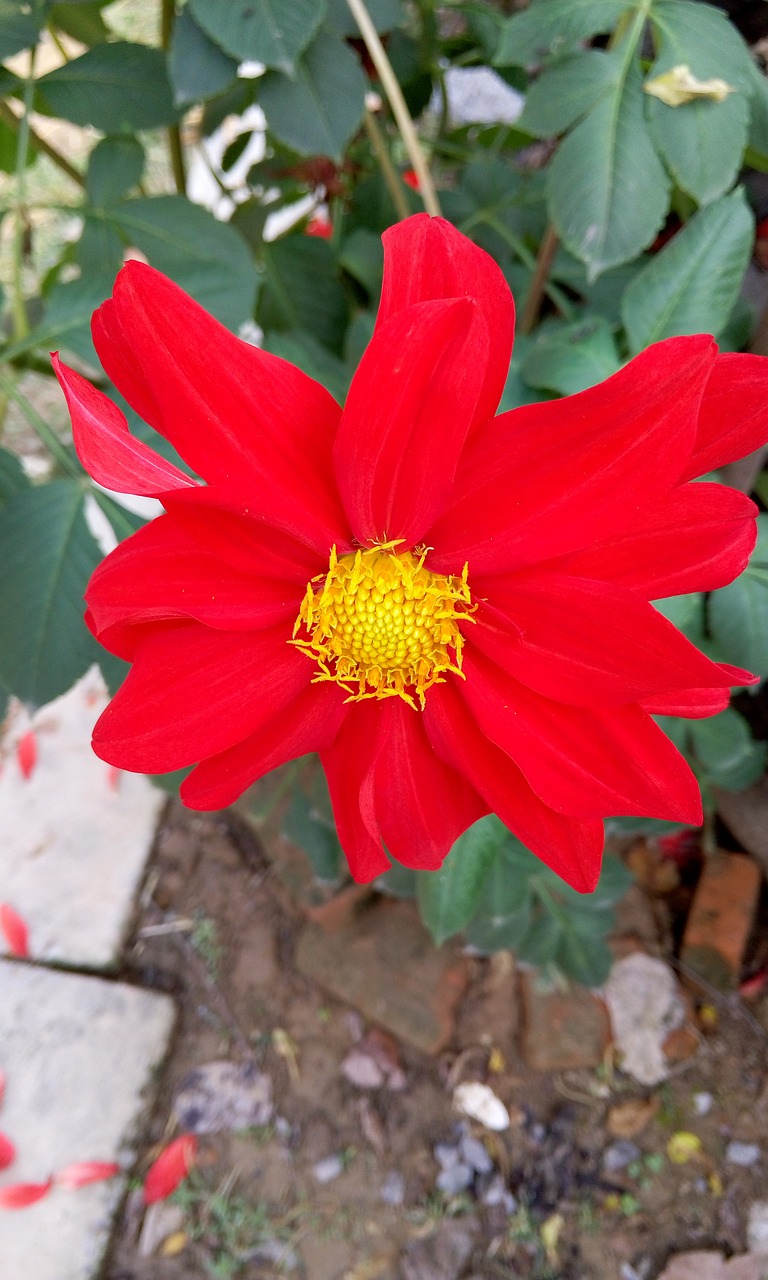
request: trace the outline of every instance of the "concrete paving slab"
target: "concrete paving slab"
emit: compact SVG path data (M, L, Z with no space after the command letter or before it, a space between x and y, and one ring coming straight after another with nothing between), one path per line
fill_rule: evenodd
M108 700L100 674L95 667L67 694L39 710L30 721L22 709L12 716L0 749L0 816L0 901L8 902L28 924L31 955L36 959L89 968L106 968L117 962L165 796L143 776L114 771L91 752L91 728ZM24 778L16 756L15 746L31 726L37 739L37 761L30 777ZM0 955L5 949L0 936Z
M39 1182L69 1163L86 1160L119 1161L128 1172L135 1158L131 1145L149 1102L153 1073L165 1055L176 1014L170 998L94 977L55 971L0 959L0 1066L7 1078L0 1128L17 1146L17 1159L0 1177L0 1185L24 1181ZM0 1212L0 1280L89 1280L96 1275L110 1236L112 1218L124 1189L127 1174L74 1191L55 1187L46 1198L23 1210Z

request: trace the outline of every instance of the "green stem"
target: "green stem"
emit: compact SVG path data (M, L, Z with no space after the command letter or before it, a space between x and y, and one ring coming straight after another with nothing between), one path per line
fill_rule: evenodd
M177 193L186 196L186 175L183 148L178 124L170 124L167 132L171 166ZM175 19L175 0L162 0L161 7L161 46L167 55L170 47Z
M521 238L517 236L494 217L486 217L484 221L488 227L496 231L509 245L528 269L535 272L536 264L536 257ZM558 309L567 320L573 320L575 316L575 309L572 303L558 286L547 280L544 285L544 291ZM464 225L459 229L464 230Z
M19 407L30 425L44 444L63 472L72 477L83 478L83 472L49 425L34 408L25 396L17 388L11 377L0 371L0 390Z
M24 245L26 221L25 196L26 190L26 168L29 151L29 117L32 107L34 88L34 68L35 48L30 51L28 74L24 84L23 111L19 127L17 147L16 172L15 215L12 253L13 257L12 270L13 278L11 302L14 338L19 341L27 336L29 327L24 298L23 277Z
M373 114L366 108L363 119L365 129L377 159L381 172L399 218L403 219L409 217L410 211L401 181L391 159L381 132Z
M413 122L396 76L363 0L347 0L348 6L355 20L384 90L413 168L418 178L420 194L427 212L433 216L440 216L441 210L431 174Z
M542 300L548 283L549 275L559 244L559 238L551 223L547 228L539 249L533 276L524 307L518 331L524 335L531 334L537 322Z
M28 142L37 150L44 154L64 173L81 188L85 185L84 176L60 153L28 124ZM0 118L15 132L20 132L23 122L7 102L0 100Z

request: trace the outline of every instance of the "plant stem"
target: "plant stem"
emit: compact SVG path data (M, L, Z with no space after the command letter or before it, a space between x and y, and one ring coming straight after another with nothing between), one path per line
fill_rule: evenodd
M16 181L14 228L12 252L13 261L12 265L13 277L11 304L13 323L13 335L16 340L25 338L30 330L24 300L23 276L24 245L26 221L25 199L26 171L29 149L29 116L31 111L34 88L34 68L35 48L30 51L28 74L24 84L23 113L19 126L15 175Z
M73 181L82 188L85 184L84 176L60 153L28 124L28 141L36 149L44 154L63 172ZM6 101L0 101L0 118L16 132L20 132L23 122Z
M63 472L71 477L84 478L83 473L49 425L34 408L25 396L18 389L10 376L0 372L0 390L19 407L30 425L44 444Z
M379 164L383 177L399 218L403 219L409 216L410 211L402 184L388 152L382 133L373 114L366 107L363 119L365 129Z
M389 60L363 0L347 0L348 7L356 21L365 45L381 81L411 163L419 182L419 191L426 210L431 216L440 216L441 210L429 168L401 89Z
M521 238L517 236L494 217L486 217L484 221L488 227L496 231L510 246L526 267L535 272L536 258ZM544 284L544 291L567 320L573 320L575 313L572 303L558 286L547 280ZM461 230L465 229L463 224Z
M547 228L539 249L533 276L524 307L519 328L520 333L526 335L531 333L536 324L549 275L559 244L559 238L551 223Z
M171 165L176 189L179 195L186 195L186 175L183 150L180 131L178 124L170 124L167 130ZM161 0L161 45L166 54L169 50L172 36L175 17L175 0Z

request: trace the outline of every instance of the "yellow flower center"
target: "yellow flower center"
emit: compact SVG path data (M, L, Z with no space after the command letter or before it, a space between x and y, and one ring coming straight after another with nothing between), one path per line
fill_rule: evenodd
M319 665L316 681L333 680L350 693L350 700L399 696L415 708L417 699L423 709L426 689L442 681L442 673L450 671L461 677L463 638L459 625L474 611L467 581L467 565L460 577L433 573L423 565L428 551L395 553L396 542L389 542L338 557L333 547L328 572L310 581L294 628L294 638L304 629L306 636L291 641Z

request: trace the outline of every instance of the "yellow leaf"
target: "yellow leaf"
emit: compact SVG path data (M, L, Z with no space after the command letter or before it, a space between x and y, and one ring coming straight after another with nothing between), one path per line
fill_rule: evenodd
M557 1213L552 1215L543 1222L540 1228L540 1235L550 1267L554 1269L559 1268L559 1259L557 1249L559 1239L564 1223L564 1219L562 1214Z
M684 1164L699 1157L702 1152L702 1143L698 1136L690 1132L678 1131L669 1139L666 1149L667 1155L671 1162L677 1164Z
M187 1242L187 1234L183 1231L177 1231L168 1236L163 1242L160 1249L161 1256L168 1257L173 1257L178 1255L185 1249Z
M643 88L646 93L659 99L670 107L677 107L702 98L718 103L722 102L736 89L720 78L711 78L707 80L699 80L686 64L680 64L661 75L644 83Z
M272 1032L272 1043L276 1052L285 1059L292 1079L296 1082L300 1077L298 1061L298 1050L296 1044L284 1029L278 1028Z

